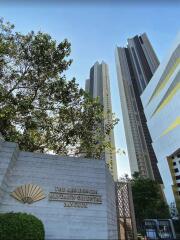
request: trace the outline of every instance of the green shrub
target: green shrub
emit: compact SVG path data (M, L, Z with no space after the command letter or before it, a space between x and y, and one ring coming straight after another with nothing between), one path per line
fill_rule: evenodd
M180 234L180 219L176 220L173 221L174 228L176 233Z
M34 216L30 214L22 213L15 213L11 212L11 213L0 214L0 239L3 240L44 240L44 235L45 235L43 223L39 219Z

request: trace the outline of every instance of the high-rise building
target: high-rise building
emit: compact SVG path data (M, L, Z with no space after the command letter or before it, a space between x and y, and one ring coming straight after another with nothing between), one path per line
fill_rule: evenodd
M151 137L148 130L141 100L140 96L143 91L152 77L158 66L159 62L157 57L146 34L145 33L140 36L136 36L131 39L128 39L127 47L117 47L115 52L116 58L117 76L118 80L121 103L124 126L131 172L131 174L138 172L142 176L148 178L157 180L159 183L163 183L157 166L157 159L153 150Z
M104 123L105 124L111 121L112 119L112 107L111 100L110 83L108 69L108 65L104 62L103 61L100 65L97 61L91 68L90 71L90 75L89 79L86 80L85 89L93 98L99 97L100 104L101 103L104 107L104 114L105 118ZM110 150L106 150L104 154L103 153L106 162L115 181L116 179L117 181L117 166L116 159L115 146L114 133L113 131L108 135L106 135L106 140L111 143L112 149Z
M154 150L158 159L158 166L163 180L164 186L164 190L166 198L169 203L175 200L180 214L180 32L172 47L167 55L158 68L141 96L148 127L152 137Z

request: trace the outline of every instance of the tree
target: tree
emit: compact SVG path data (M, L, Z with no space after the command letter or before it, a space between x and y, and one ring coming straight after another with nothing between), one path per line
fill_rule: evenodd
M5 138L5 140L18 142L21 150L45 152L52 151L57 154L72 154L86 153L86 157L100 157L105 148L109 146L109 143L105 141L105 134L101 131L101 127L103 120L103 108L99 103L98 99L92 99L84 90L80 88L74 79L67 81L64 73L73 61L68 58L71 51L70 44L66 39L59 44L54 40L48 34L40 32L34 33L33 31L25 35L14 31L14 26L9 23L4 23L2 18L0 21L0 131ZM104 133L108 134L117 122L117 119L113 119L111 123L106 124Z
M39 240L43 240L45 239L45 235L44 226L41 220L31 214L23 213L17 212L19 213L10 212L8 213L0 213L0 239L3 240L32 240L34 239Z
M132 181L131 179L132 186L132 190L134 206L136 219L137 221L137 225L141 225L144 219L161 218L169 218L169 210L168 206L164 201L160 186L157 182L150 179L145 178L141 177L138 173L134 173Z

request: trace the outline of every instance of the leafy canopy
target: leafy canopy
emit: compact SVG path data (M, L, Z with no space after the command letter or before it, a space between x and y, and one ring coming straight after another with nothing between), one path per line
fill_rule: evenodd
M42 221L33 215L24 213L15 213L12 212L8 213L0 213L0 239L3 240L44 240L45 238L45 234L44 227Z
M58 43L48 34L40 32L34 33L33 31L27 34L22 34L14 31L14 26L9 23L4 23L3 18L0 21L0 131L5 138L5 140L18 142L21 150L45 152L52 151L57 154L76 154L85 153L87 157L94 157L99 158L104 150L111 147L109 142L106 141L105 134L109 134L113 127L117 123L117 119L112 119L112 122L104 125L104 131L102 131L102 124L104 117L103 112L103 108L99 103L98 99L92 99L84 90L80 88L74 79L67 81L64 72L71 65L72 61L69 57L71 50L71 46L67 39Z
M134 206L136 219L137 219L137 223L140 224L142 223L144 219L148 219L157 218L161 219L165 218L169 218L169 210L168 206L165 202L162 194L163 194L159 184L157 182L150 179L145 178L141 177L138 173L135 173L132 180L131 179L132 186L132 190Z

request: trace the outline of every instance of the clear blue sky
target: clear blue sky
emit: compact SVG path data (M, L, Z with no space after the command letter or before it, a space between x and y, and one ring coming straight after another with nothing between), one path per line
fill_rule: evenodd
M103 59L109 66L112 97L113 111L120 120L119 124L115 128L115 138L117 148L126 149L126 143L124 133L123 125L117 81L114 54L115 46L125 46L127 38L133 37L134 35L146 32L160 60L161 61L166 54L177 34L180 29L180 4L167 4L163 5L157 4L153 1L152 4L143 4L141 0L141 4L135 5L115 4L111 5L79 4L75 6L71 4L55 4L51 5L45 4L40 6L31 4L27 5L19 4L17 6L8 4L1 6L0 16L4 17L5 20L14 23L17 31L26 33L31 30L47 32L58 41L60 41L66 38L72 43L72 52L71 56L73 63L67 73L68 78L76 77L78 83L84 88L85 79L89 77L89 69L97 60L101 62ZM128 157L121 154L117 156L119 175L124 175L124 173L129 173L129 168Z

